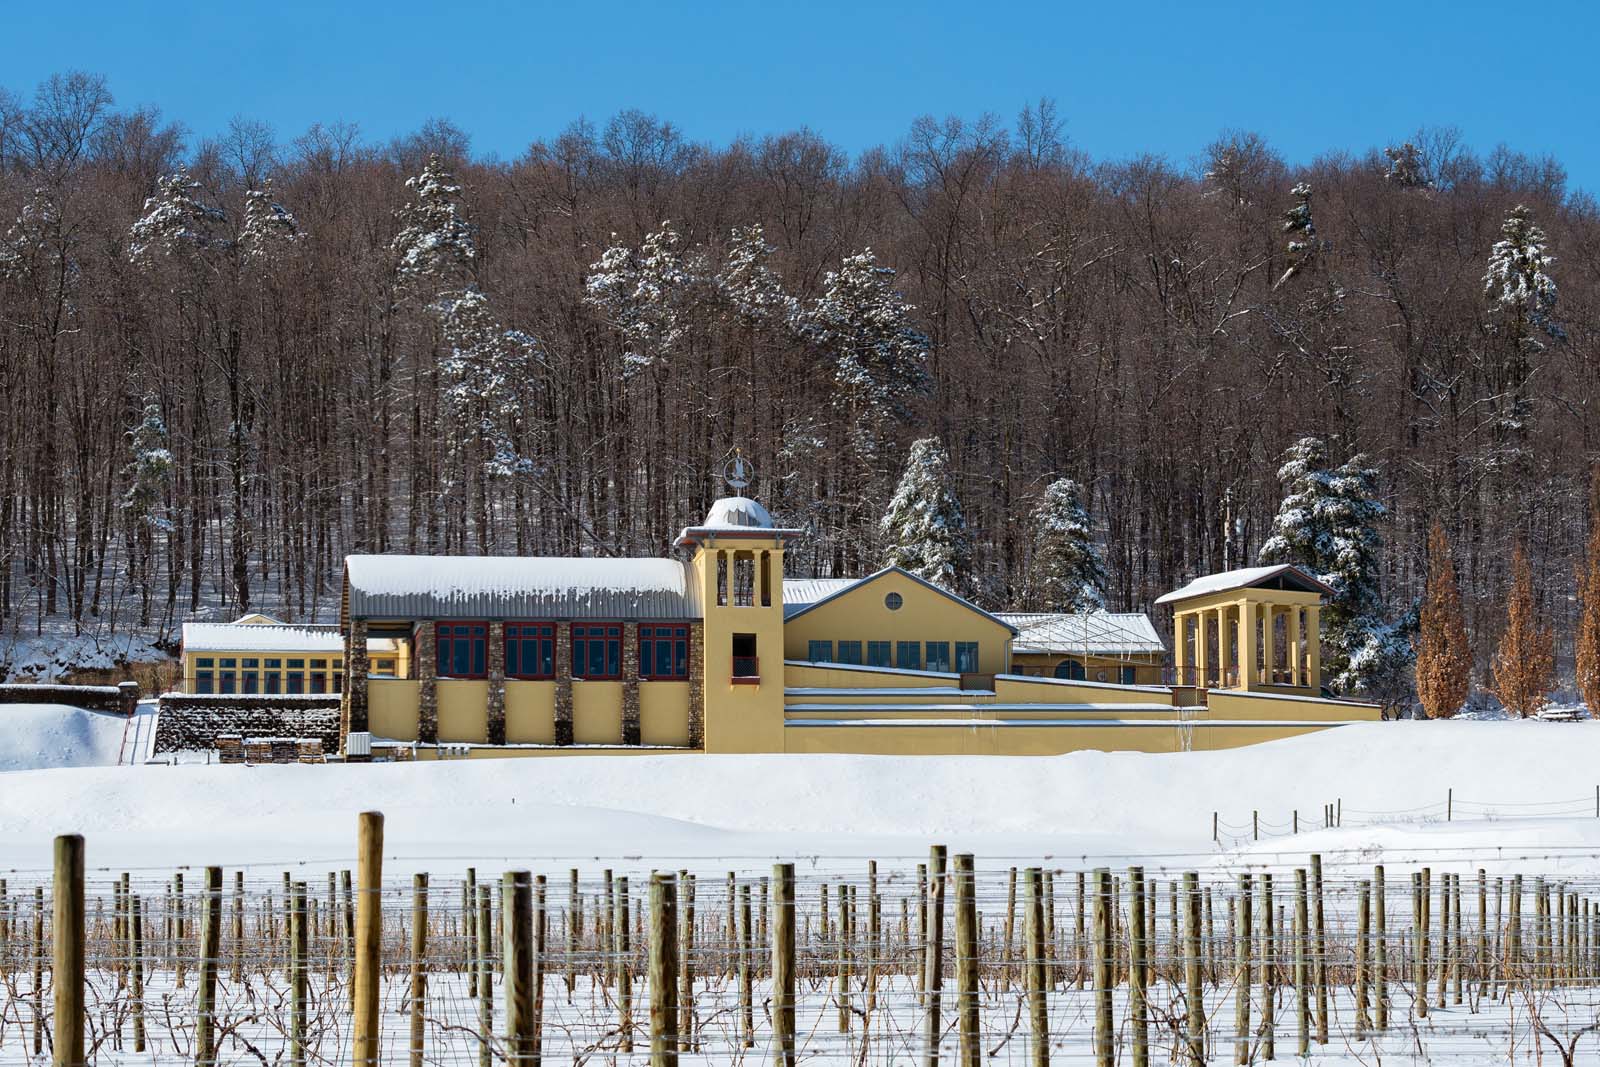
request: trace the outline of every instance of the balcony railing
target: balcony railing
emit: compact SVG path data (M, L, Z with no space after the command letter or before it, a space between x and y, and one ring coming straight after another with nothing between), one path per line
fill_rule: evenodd
M734 656L732 660L732 672L731 683L736 684L760 684L759 657L751 656Z

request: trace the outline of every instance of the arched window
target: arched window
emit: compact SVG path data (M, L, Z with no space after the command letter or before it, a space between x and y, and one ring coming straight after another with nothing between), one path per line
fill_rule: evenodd
M1072 660L1064 660L1057 664L1054 674L1057 679L1084 680L1085 676L1084 668L1079 662Z

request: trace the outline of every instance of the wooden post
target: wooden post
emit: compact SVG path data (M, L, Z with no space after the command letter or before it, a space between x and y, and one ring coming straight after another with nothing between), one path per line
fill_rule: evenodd
M294 883L291 890L290 913L290 1067L305 1067L307 1059L306 1039L309 941L307 922L307 887L304 881ZM420 1064L420 1057L413 1055L413 1065Z
M838 1029L839 1033L849 1033L851 1021L850 998L852 922L850 904L850 888L841 881L836 896L837 919L835 939L837 943L836 958L835 993Z
M1317 854L1311 854L1313 946L1314 958L1313 980L1316 988L1316 1011L1317 1043L1323 1045L1328 1044L1329 1028L1329 1001L1326 930L1321 857Z
M44 978L44 918L45 910L43 886L34 885L31 957L33 961L31 991L33 1004L32 1033L33 1056L38 1057L43 1053L43 1036L45 1012L43 1000ZM57 848L59 859L59 844Z
M958 991L957 1012L959 1023L958 1063L963 1067L978 1067L981 1057L981 1045L978 991L978 939L974 856L965 852L954 857L956 978Z
M1191 1064L1200 1067L1205 1063L1205 1040L1206 1018L1203 1000L1203 982L1201 936L1201 900L1197 873L1191 871L1183 874L1183 891L1185 922L1183 954L1185 991L1187 1011L1186 1043Z
M866 1002L865 1007L869 1020L877 1005L878 962L882 944L881 906L877 878L877 862L869 859L867 869L869 901L868 906L868 935L866 981Z
M470 999L478 996L478 971L479 947L477 924L474 917L476 913L478 896L475 867L468 867L466 873L466 878L463 887L463 904L465 931L465 943L467 979L467 994Z
M696 882L694 875L680 869L679 878L682 904L679 931L681 942L679 953L679 987L678 1001L679 1013L678 1036L680 1052L695 1051L696 1041L695 1029L694 978L693 956L695 943Z
M506 1060L514 1066L532 1063L537 1023L534 1011L533 907L531 872L524 870L505 872L502 877L502 956L504 963L506 1018Z
M1381 1033L1387 1032L1389 1008L1388 996L1385 868L1381 864L1375 866L1373 881L1374 927L1374 966L1375 978L1374 1011L1376 1029Z
M145 1052L146 1036L144 1013L144 922L142 899L136 894L129 898L130 916L129 932L130 982L130 1008L132 1021L134 1053Z
M1147 941L1149 932L1145 918L1146 889L1143 868L1135 866L1128 871L1130 902L1129 948L1129 1023L1132 1030L1133 1052L1133 1067L1148 1067L1148 952Z
M1236 915L1235 972L1235 1064L1243 1065L1250 1063L1250 1029L1251 995L1253 982L1251 945L1253 925L1252 914L1252 883L1250 874L1245 873L1238 875L1237 896L1234 906Z
M652 1067L676 1067L678 1062L677 947L676 882L672 875L657 872L651 876L650 900L649 969L651 1057ZM745 917L748 926L748 911Z
M1453 821L1453 787L1447 790L1447 822Z
M1024 932L1026 947L1023 968L1031 1038L1029 1062L1031 1067L1049 1067L1049 1047L1044 948L1044 927L1042 871L1035 866L1024 871L1025 889L1025 911Z
M738 973L740 1008L740 1031L742 1048L754 1048L753 969L754 941L752 927L752 912L750 886L746 883L738 886L739 906L738 949ZM871 1003L872 990L869 983L869 1012ZM652 970L652 989L654 986L654 979Z
M1011 866L1008 873L1006 907L1003 923L1001 970L1000 974L1003 987L1009 987L1013 981L1013 972L1017 875L1017 867Z
M1080 870L1075 873L1076 891L1076 912L1074 930L1073 959L1074 967L1074 987L1079 990L1083 989L1087 980L1088 958L1086 947L1088 940L1086 924L1086 897L1085 872ZM1049 988L1054 988L1055 983L1053 974L1047 973L1047 981Z
M773 970L772 1010L774 1067L794 1067L796 1060L796 1044L795 889L793 864L774 865L771 886L774 912L771 918Z
M633 1046L631 933L629 880L626 876L614 878L614 912L612 922L618 1009L622 1052L632 1052ZM680 1047L684 1037L680 1033Z
M423 1067L425 1035L425 1013L427 997L427 976L426 963L429 904L428 899L428 873L414 873L413 880L412 922L410 949L409 1058L410 1067Z
M186 926L184 879L181 871L174 874L172 890L171 927L168 949L173 958L175 974L175 988L186 988L187 958L183 948L188 936Z
M1370 899L1371 887L1369 881L1362 880L1358 887L1357 923L1355 953L1354 995L1355 999L1355 1035L1358 1040L1364 1039L1370 1026L1368 976L1369 961L1368 946L1370 931Z
M574 868L569 870L569 899L566 920L567 959L565 966L565 981L569 1004L576 988L576 966L583 930L583 923L578 869Z
M1274 934L1273 918L1274 914L1273 878L1270 873L1263 873L1259 884L1261 905L1260 929L1262 994L1261 1053L1263 1060L1275 1060L1275 1017L1277 994L1276 940Z
M381 812L369 811L359 815L358 846L359 898L355 903L355 936L353 981L356 1010L353 1025L352 1064L356 1067L377 1067L379 1060L379 980L380 976L382 855L384 822Z
M1309 945L1309 935L1306 870L1298 867L1295 872L1295 916L1294 935L1295 943L1294 968L1297 1008L1297 1054L1302 1059L1309 1057L1310 1037Z
M52 951L53 1017L52 1067L81 1067L85 1062L84 970L85 966L84 838L75 834L55 837L54 846ZM42 921L42 909L36 922Z
M923 888L928 901L928 915L924 962L924 986L925 992L923 1044L923 1062L926 1067L937 1067L939 1057L940 1017L942 978L942 954L946 860L946 848L942 845L933 845L930 850L927 885Z
M244 938L244 870L236 870L234 878L232 920L232 953L231 980L236 983L243 981Z
M206 867L205 872L205 894L202 901L200 958L198 962L199 986L197 999L196 1060L198 1067L205 1067L217 1063L216 1016L217 965L220 952L222 871L219 867Z
M1093 990L1095 1009L1094 1052L1097 1067L1112 1067L1115 1058L1113 1009L1114 981L1112 952L1114 948L1112 924L1111 875L1109 869L1101 868L1094 871L1095 889L1093 916L1094 935Z
M492 1048L493 1020L493 964L492 957L493 931L491 889L486 885L480 885L476 887L477 896L476 917L476 958L471 962L477 976L479 1067L493 1067L494 1060Z

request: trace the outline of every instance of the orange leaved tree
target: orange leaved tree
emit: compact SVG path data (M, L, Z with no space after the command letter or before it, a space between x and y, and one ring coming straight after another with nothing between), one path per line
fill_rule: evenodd
M1450 545L1441 524L1436 519L1429 534L1427 554L1427 589L1420 615L1418 635L1414 639L1416 691L1425 713L1431 718L1453 717L1467 700L1473 666L1459 593L1454 576Z
M1530 566L1522 547L1519 543L1514 551L1512 566L1512 584L1507 610L1507 624L1497 648L1492 667L1495 694L1506 708L1526 717L1537 712L1546 702L1546 694L1553 684L1554 662L1552 629L1537 624Z

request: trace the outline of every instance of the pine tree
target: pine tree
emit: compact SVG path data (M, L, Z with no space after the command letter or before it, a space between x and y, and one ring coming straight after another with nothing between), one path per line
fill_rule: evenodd
M227 242L216 233L225 216L220 209L205 203L200 196L201 186L191 178L187 169L180 167L176 172L157 178L157 192L143 203L143 213L129 229L128 260L139 266L150 266L161 258L208 251L226 246Z
M405 181L414 198L398 213L402 227L390 246L396 260L396 271L404 284L420 293L425 302L447 291L459 291L467 286L477 257L476 228L467 219L461 188L436 155L431 155L420 174Z
M903 475L880 525L886 543L888 563L901 567L941 587L958 592L965 590L969 574L971 549L968 531L959 505L951 488L948 456L936 438L923 438L912 443Z
M1495 695L1506 708L1525 718L1537 712L1547 701L1547 693L1553 684L1554 662L1552 629L1538 625L1530 565L1520 542L1514 550L1512 565L1512 583L1507 609L1507 625L1497 648L1492 667Z
M128 484L121 501L121 508L126 518L125 529L128 542L128 569L131 582L138 588L140 596L140 625L149 625L153 588L156 531L169 531L172 525L165 511L165 495L172 479L173 457L168 447L168 431L159 403L152 397L144 401L140 422L127 432L131 460L122 473Z
M1029 586L1033 601L1043 610L1057 612L1085 612L1105 609L1106 569L1093 535L1088 514L1083 505L1079 485L1071 479L1061 478L1048 484L1033 512L1034 533Z
M1259 553L1263 563L1290 563L1301 567L1332 589L1322 634L1330 652L1324 665L1334 686L1345 691L1360 688L1369 680L1401 668L1408 653L1403 623L1387 623L1379 587L1379 559L1383 545L1376 526L1386 512L1377 497L1377 474L1360 455L1331 470L1323 440L1305 436L1288 449L1277 475L1285 490L1270 536Z
M1292 187L1293 204L1283 215L1282 231L1290 235L1286 249L1290 258L1290 264L1274 285L1274 289L1279 288L1310 264L1320 248L1312 210L1312 189L1309 183L1301 182Z
M1419 631L1415 640L1415 676L1417 697L1429 718L1452 718L1465 703L1470 691L1472 660L1449 542L1441 524L1436 519L1430 531L1427 554L1427 589L1421 612Z
M305 237L297 220L282 204L274 201L271 180L267 179L260 190L248 190L245 195L244 223L239 238L239 248L246 261L256 263L270 263Z
M1531 210L1519 204L1503 222L1500 240L1494 245L1483 281L1486 294L1494 308L1526 322L1556 337L1565 335L1553 316L1557 298L1557 284L1547 271L1555 259L1547 254L1547 235L1533 222Z
M1385 147L1384 154L1389 161L1389 166L1384 176L1386 181L1402 189L1427 189L1431 184L1426 175L1426 168L1420 152L1416 145L1410 142L1405 142L1400 145Z
M799 311L798 301L784 290L782 279L767 265L775 249L765 240L763 228L758 223L746 227L733 229L723 268L715 278L718 290L728 302L741 322L748 326L769 324L794 325Z
M598 309L621 334L627 346L623 354L624 373L629 376L647 368L667 365L684 345L691 332L695 304L708 279L702 256L697 249L687 255L680 249L681 239L669 221L663 221L659 230L647 234L639 250L620 245L610 246L592 266L585 284L584 302Z

